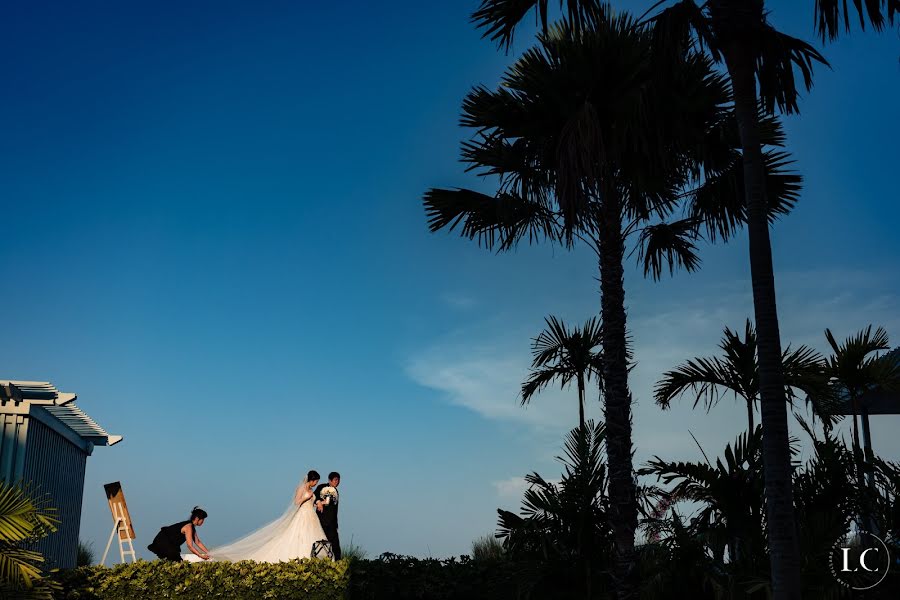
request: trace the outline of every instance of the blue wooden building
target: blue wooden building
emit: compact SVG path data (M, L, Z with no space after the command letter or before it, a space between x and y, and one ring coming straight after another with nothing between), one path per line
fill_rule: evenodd
M61 522L57 531L44 539L34 548L42 553L50 567L67 568L75 566L79 534L87 457L91 455L95 446L111 446L122 440L121 436L110 435L75 404L76 394L61 392L48 382L0 380L0 480L28 483L36 492L49 495Z

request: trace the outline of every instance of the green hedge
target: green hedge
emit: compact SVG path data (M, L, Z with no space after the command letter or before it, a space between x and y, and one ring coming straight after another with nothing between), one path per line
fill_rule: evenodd
M241 600L269 599L274 600L426 600L513 600L548 597L541 593L537 575L543 570L534 565L501 561L474 561L467 558L445 560L423 559L386 554L377 559L333 562L312 559L274 564L245 562L237 563L201 563L139 562L110 568L94 566L64 571L55 576L64 589L58 600L147 600L185 598L215 598Z
M348 561L335 562L315 559L306 559L276 564L245 562L176 563L160 561L140 561L111 568L101 567L84 567L59 573L57 578L64 588L59 600L147 600L189 598L215 598L239 600L330 600L346 598L348 583Z
M514 600L552 597L541 592L539 584L545 570L534 564L505 561L474 561L467 557L459 559L419 559L407 556L384 554L379 559L352 561L350 569L350 600Z

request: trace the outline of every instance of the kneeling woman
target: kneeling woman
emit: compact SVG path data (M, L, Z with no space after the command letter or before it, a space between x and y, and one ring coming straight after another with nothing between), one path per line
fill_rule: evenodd
M161 528L148 549L161 559L178 562L182 561L181 552L181 545L186 542L190 551L203 560L209 560L209 551L197 536L196 527L202 526L208 515L204 510L198 507L194 507L188 520Z

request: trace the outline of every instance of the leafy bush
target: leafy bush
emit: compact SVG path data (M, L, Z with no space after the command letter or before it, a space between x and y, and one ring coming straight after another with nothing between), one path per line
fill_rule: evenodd
M420 559L386 553L376 560L355 561L351 566L350 585L350 600L514 600L530 598L545 598L550 596L534 593L533 564L489 561L473 561L467 557L446 559Z
M338 600L513 600L549 597L545 594L533 593L530 574L536 570L534 564L484 561L473 561L467 558L442 560L416 558L386 554L375 560L332 561L306 560L274 564L246 562L236 563L197 563L139 562L110 568L99 566L77 568L56 575L64 590L57 600L149 600L187 597L244 600L268 599L273 600Z
M162 561L141 561L109 568L101 566L83 567L61 573L57 576L65 591L57 596L61 600L148 600L186 597L243 600L269 599L274 600L331 600L345 598L348 585L348 561L335 562L315 559L304 560L272 564L246 561L238 562L177 563Z

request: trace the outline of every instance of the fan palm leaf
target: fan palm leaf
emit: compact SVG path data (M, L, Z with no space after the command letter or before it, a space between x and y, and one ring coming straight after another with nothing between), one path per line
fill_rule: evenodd
M40 586L44 559L40 553L27 548L27 546L54 531L59 522L56 516L56 511L48 505L48 498L44 496L34 496L26 486L11 484L0 480L0 590L7 594L16 594L33 597L49 597L49 587Z

